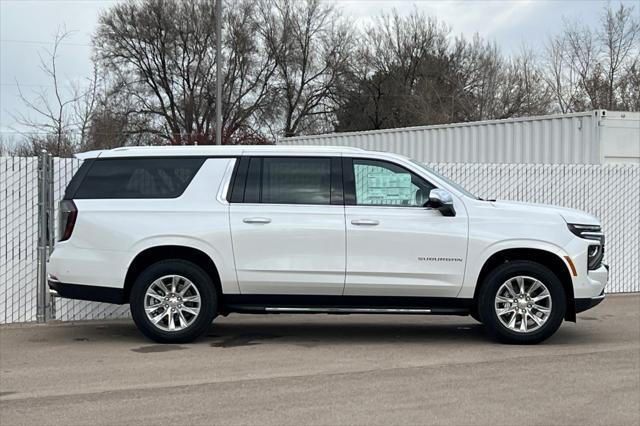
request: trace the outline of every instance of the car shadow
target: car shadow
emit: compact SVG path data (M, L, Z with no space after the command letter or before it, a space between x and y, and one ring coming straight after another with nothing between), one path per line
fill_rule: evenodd
M359 321L351 324L346 318L344 322L296 322L292 320L263 321L213 324L209 332L200 341L207 342L213 347L225 348L263 344L278 345L292 345L306 347L315 347L323 345L336 345L405 343L429 344L465 340L471 342L484 341L488 340L482 326L471 319L465 324L431 324L422 322L414 324L405 322L394 324L392 320L387 323Z
M286 319L261 317L254 320L243 318L239 321L237 316L216 319L207 332L193 344L206 344L212 347L227 348L267 344L312 347L321 345L380 344L404 342L422 344L466 340L470 342L491 341L486 337L482 325L470 318L448 323L429 323L423 319L413 324L405 318L398 321L393 317L385 317L385 322L381 322L379 318L345 318L342 322L331 319L327 321L308 320L301 316ZM131 320L120 320L97 323L86 322L52 327L46 337L42 336L36 341L43 342L62 340L70 340L79 345L100 342L117 341L124 345L145 343L149 345L155 344L143 336ZM163 351L165 349L137 348L136 352L142 353ZM180 345L181 349L190 345Z
M471 345L478 343L487 344L498 344L487 335L482 325L470 318L451 317L451 322L438 321L432 322L422 319L413 323L405 318L397 320L393 317L386 317L385 322L381 322L379 317L370 319L364 318L322 321L291 318L283 319L273 319L263 318L235 320L230 317L216 320L205 334L194 343L194 345L208 345L215 348L232 348L262 345L291 345L310 348L327 345L338 345L371 344L375 345L398 344L441 344L466 342ZM140 353L152 353L186 349L190 344L176 345L158 345L142 336L131 319L95 324L89 322L53 328L43 341L71 340L76 344L117 341L121 344L141 346L131 350ZM574 325L565 325L543 345L576 345L593 343L598 338L587 330L582 330Z
M486 333L483 325L470 318L458 317L445 317L452 322L442 319L432 322L426 319L412 323L404 318L397 321L395 317L385 317L385 322L373 319L369 322L365 319L320 322L295 321L295 319L266 321L221 322L213 324L209 332L198 341L208 343L214 347L227 347L250 346L262 344L277 345L292 345L308 347L315 347L323 345L338 345L371 344L375 345L396 344L444 345L465 343L469 345L482 344L497 345L505 347L522 347L522 345L505 345L497 342ZM538 346L564 347L590 345L615 342L617 338L609 333L596 332L578 324L565 322L551 337Z

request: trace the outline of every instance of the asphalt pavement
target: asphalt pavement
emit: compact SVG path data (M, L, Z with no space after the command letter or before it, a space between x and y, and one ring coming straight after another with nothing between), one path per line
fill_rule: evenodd
M596 308L579 315L577 324L565 323L551 339L537 346L509 346L495 343L485 336L482 326L469 317L350 315L235 315L216 319L207 336L192 345L159 345L145 339L130 320L0 327L0 426L12 425L195 424L325 425L348 424L370 425L409 424L496 425L640 425L640 294L610 296Z

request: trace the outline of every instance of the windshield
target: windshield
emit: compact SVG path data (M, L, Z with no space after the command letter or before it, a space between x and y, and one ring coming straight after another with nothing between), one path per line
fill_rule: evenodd
M480 199L480 198L468 191L459 184L444 176L438 173L431 168L420 162L413 160L410 161L416 165L441 179L454 188L458 191L467 196L474 199Z

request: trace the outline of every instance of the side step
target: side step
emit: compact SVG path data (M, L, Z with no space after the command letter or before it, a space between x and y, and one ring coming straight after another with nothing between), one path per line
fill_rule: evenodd
M279 314L386 314L409 315L468 315L470 310L462 308L431 308L391 307L387 308L381 307L334 307L328 306L324 307L320 306L305 307L283 306L267 306L245 305L231 305L227 306L229 312L244 313L257 313L262 314L266 313Z

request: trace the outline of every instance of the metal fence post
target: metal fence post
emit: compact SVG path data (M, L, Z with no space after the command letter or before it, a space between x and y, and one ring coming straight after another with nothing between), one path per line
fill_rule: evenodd
M48 292L46 265L53 244L52 231L53 220L52 205L53 201L52 184L52 158L44 149L39 153L38 160L38 235L37 260L37 309L36 318L38 323L43 323L51 318L50 300Z
M46 260L48 261L54 247L56 239L55 226L55 203L54 180L54 161L52 155L48 153L47 158L47 172L48 187L47 194L47 215L48 221L47 244L47 256ZM51 319L55 318L55 297L52 297L48 290L48 283L45 288L46 300L46 319Z
M36 318L38 323L42 323L46 321L46 298L45 294L46 284L46 228L47 224L46 211L46 164L47 154L44 149L39 153L38 160L38 226L37 267L37 311Z

